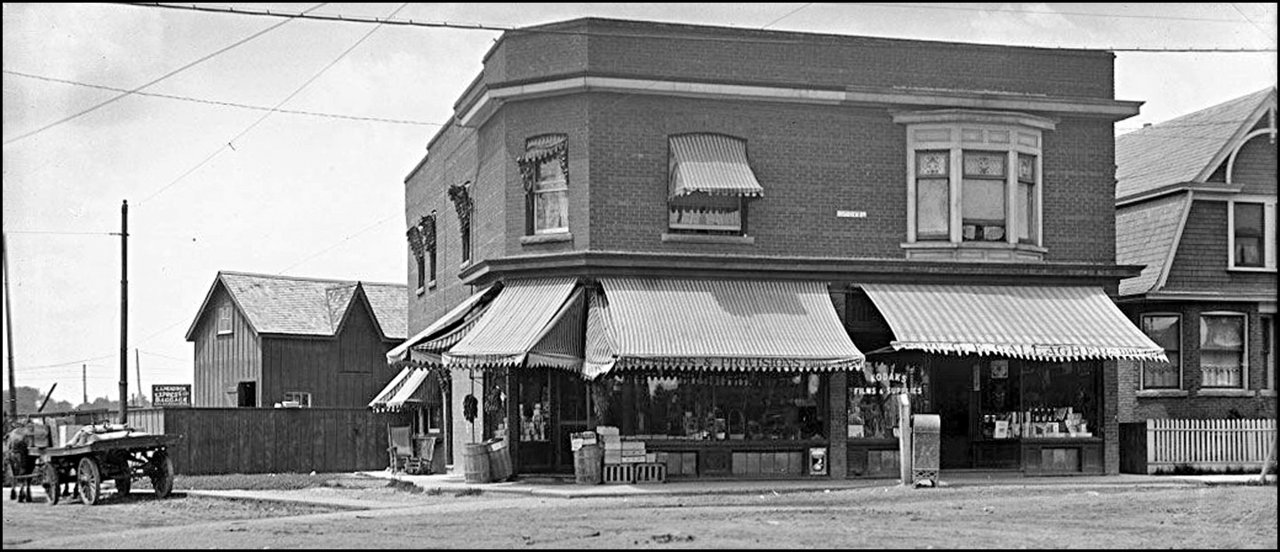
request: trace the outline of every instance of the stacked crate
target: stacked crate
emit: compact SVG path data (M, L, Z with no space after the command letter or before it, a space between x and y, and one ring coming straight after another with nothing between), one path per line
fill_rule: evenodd
M598 426L596 432L604 449L604 460L602 478L604 484L634 484L635 478L633 462L624 462L624 447L617 427L607 426Z

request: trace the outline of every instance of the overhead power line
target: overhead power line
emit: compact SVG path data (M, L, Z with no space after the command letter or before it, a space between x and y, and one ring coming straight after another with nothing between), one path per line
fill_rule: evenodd
M206 164L227 148L234 150L233 143L255 128L273 114L282 106L296 96L342 59L376 32L382 26L376 26L363 35L354 43L288 95L246 128L219 147L202 161L182 174L177 178L154 192L141 201L139 205L157 196ZM408 5L405 3L392 12L392 17Z
M3 73L33 79L103 90L122 92L129 92L138 96L161 98L205 104L262 111L273 111L270 107L260 106L231 102L203 99L177 95L145 92L131 92L125 89L33 74L3 69ZM275 109L276 112L288 114L314 116L350 120L426 126L444 126L444 124L411 120L356 116L329 113L284 109Z
M251 35L247 37L167 73L140 86L113 97L81 111L53 122L34 130L4 141L3 143L7 145L34 135L99 109L171 77L194 66L242 45L290 22L294 18L290 18ZM326 4L321 3L301 13L305 14Z
M1123 18L1207 22L1242 24L1246 22L1236 19L1210 18L1146 15L1106 13L1072 12L1055 11L1039 11L1008 8L990 8L962 7L955 5L899 4L867 3L859 3L855 5L905 9L924 9L962 11L1019 13L1043 15L1083 16L1088 17Z
M667 34L603 32L597 32L544 28L527 28L481 24L417 21L410 19L376 18L378 17L319 14L302 14L238 8L216 8L204 6L155 3L123 3L130 6L202 11L206 12L253 16L286 17L336 22L391 25L530 34L554 34L591 37L642 38L669 40L745 43L802 44L802 40L781 38L759 38L740 36L674 36ZM1037 46L1023 46L1033 48L1109 52L1240 53L1277 52L1275 48L1260 49L1242 48L1235 49L1217 48L1072 48ZM931 8L928 6L875 5L887 7L914 7ZM957 9L974 10L970 8L949 8L941 6L931 6L938 9ZM1226 22L1245 23L1237 20L1213 20ZM899 39L929 42L925 39ZM897 47L910 47L904 43ZM1051 12L1027 12L1047 14Z

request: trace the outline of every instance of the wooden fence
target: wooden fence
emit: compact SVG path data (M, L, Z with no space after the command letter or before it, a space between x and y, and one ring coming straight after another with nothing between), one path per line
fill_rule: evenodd
M1121 424L1121 468L1123 472L1148 474L1171 473L1181 469L1212 471L1246 470L1260 470L1276 440L1276 421L1272 419L1242 420L1169 420L1164 419Z
M359 408L165 408L128 411L130 425L154 433L182 434L184 438L169 451L177 473L191 475L240 473L339 472L382 469L388 465L387 424L408 425L406 415L398 413L378 413Z

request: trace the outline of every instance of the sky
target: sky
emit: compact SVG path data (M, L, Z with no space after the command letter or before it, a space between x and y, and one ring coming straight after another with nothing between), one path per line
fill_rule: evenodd
M219 270L405 284L407 277L403 179L426 152L426 143L452 114L452 105L482 68L482 59L501 31L367 24L267 17L120 4L3 4L3 219L12 323L12 343L4 336L4 387L12 354L17 384L47 390L57 382L53 398L79 404L84 396L117 398L120 361L121 237L121 202L128 200L128 385L150 396L150 385L192 383L193 346L184 337ZM705 4L536 4L262 3L196 5L367 17L511 28L588 16L850 35L1048 47L1106 49L1276 49L1276 4L1027 3L955 4ZM1140 115L1116 123L1117 134L1187 114L1276 84L1276 52L1255 53L1116 52L1115 99L1143 101ZM103 103L149 83L140 92Z

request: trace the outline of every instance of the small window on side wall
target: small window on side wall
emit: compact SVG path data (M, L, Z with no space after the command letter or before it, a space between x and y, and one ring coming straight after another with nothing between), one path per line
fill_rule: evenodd
M308 408L312 407L311 400L311 393L307 392L286 392L284 395L284 399L281 405L283 407Z
M222 335L230 334L233 332L232 327L232 306L229 304L224 304L219 307L218 311L217 334Z

